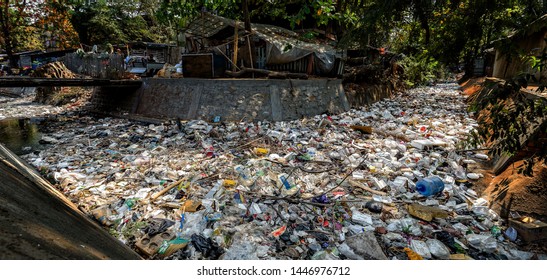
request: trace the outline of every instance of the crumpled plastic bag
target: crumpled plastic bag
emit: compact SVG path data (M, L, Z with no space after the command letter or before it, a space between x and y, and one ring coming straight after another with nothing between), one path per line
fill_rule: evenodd
M191 244L195 247L197 251L201 252L205 258L216 259L218 259L224 252L224 250L216 244L215 244L211 238L205 238L203 235L199 234L193 234L191 237Z
M170 227L175 224L175 222L167 219L151 219L149 225L145 227L143 231L149 235L151 237L163 232L164 232Z

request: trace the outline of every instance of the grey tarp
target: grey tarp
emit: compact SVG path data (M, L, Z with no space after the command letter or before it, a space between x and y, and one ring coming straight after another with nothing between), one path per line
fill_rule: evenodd
M335 49L329 45L308 43L295 38L291 36L287 36L279 35L280 32L286 33L294 33L292 36L296 36L295 33L281 28L269 25L259 24L254 24L252 27L256 36L268 42L266 52L266 60L267 64L278 64L289 63L298 60L311 54L314 54L314 62L317 68L323 73L327 73L331 71L334 66L337 53Z

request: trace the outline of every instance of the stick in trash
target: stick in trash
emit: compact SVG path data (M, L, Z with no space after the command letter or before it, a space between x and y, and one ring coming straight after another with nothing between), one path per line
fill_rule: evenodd
M387 193L380 191L379 191L372 189L369 187L359 183L352 180L349 180L350 185L354 186L369 192L375 194L383 196L387 196Z
M173 188L177 186L184 181L188 179L186 177L177 181L165 188L159 192L152 195L151 199L152 201L156 199L164 194Z

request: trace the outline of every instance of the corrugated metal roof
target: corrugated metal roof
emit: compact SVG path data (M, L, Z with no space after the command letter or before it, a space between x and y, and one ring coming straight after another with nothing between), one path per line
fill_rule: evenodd
M212 37L220 31L228 27L235 27L237 23L239 29L239 24L234 20L229 19L207 13L203 13L202 16L195 20L190 23L186 30L186 33L192 36L196 36L201 37L208 38Z

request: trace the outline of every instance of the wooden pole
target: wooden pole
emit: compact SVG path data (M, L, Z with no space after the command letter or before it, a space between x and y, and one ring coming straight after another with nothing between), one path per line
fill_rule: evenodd
M242 3L243 7L244 19L244 27L246 31L250 34L252 33L249 10L248 6L249 6L248 0L243 0ZM247 43L249 52L250 62L250 68L252 69L254 68L252 47L251 46L250 36L248 36L247 39ZM254 78L254 73L253 71L252 77Z
M310 54L308 60L307 71L306 71L308 75L311 75L313 72L314 61L314 57L313 54Z
M240 70L238 66L236 64L235 65L233 61L229 59L227 55L222 52L218 47L215 48L231 63L233 67L235 67L238 71Z
M173 183L159 192L152 195L151 198L152 201L156 199L164 194L170 190L186 180L188 179L185 177Z
M251 36L247 36L247 43L249 52L250 64L250 68L253 69L254 69L253 57L252 52L251 44L250 39L251 41ZM254 71L252 75L254 79Z
M234 50L233 59L233 63L235 66L231 69L234 71L236 71L237 65L238 47L238 26L236 21L235 28L234 41L234 45L233 52Z

